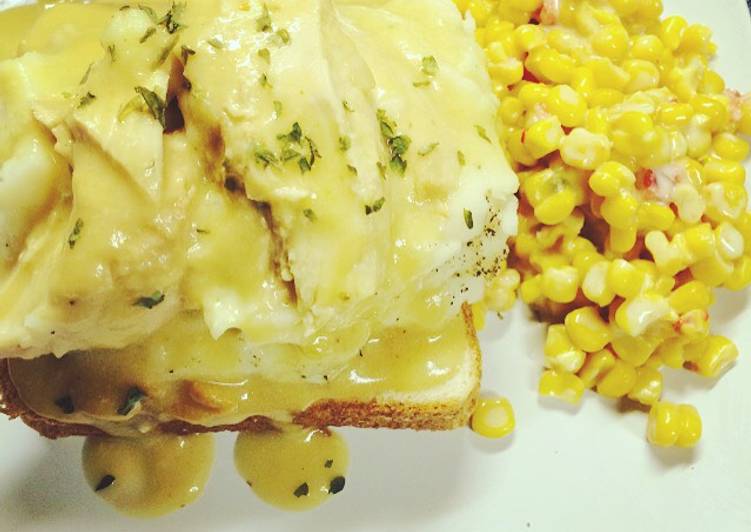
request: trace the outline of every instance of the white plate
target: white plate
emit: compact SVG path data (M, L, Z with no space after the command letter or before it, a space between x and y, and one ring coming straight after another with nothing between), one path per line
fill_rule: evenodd
M714 329L736 340L743 354L737 366L716 384L682 372L667 373L666 399L695 403L703 417L705 436L694 451L652 449L644 439L646 419L642 413L618 414L612 404L589 392L578 412L539 400L535 390L541 362L542 326L533 324L520 306L502 322L492 321L481 338L485 357L485 388L508 395L516 410L518 428L512 438L498 442L483 441L465 429L447 434L343 430L351 445L352 465L346 490L320 509L302 515L279 512L258 501L232 469L232 435L220 435L216 468L201 501L172 516L150 522L123 518L97 499L86 487L80 468L80 439L48 443L18 422L0 421L0 531L120 530L129 532L202 530L229 531L304 529L308 531L380 531L397 527L400 531L513 530L560 531L751 531L751 345L751 312L747 294L723 294L713 310ZM665 0L666 12L710 25L721 50L716 66L731 86L746 92L751 90L751 25L745 0Z

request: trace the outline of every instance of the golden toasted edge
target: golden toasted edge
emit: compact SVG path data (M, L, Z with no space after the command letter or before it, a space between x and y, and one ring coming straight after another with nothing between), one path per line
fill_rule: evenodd
M441 431L455 429L467 424L476 404L481 376L481 353L473 323L471 307L465 305L462 311L468 343L472 353L472 380L474 384L465 396L444 402L418 403L373 400L369 402L326 400L319 401L294 416L293 421L299 425L318 427L343 427L404 429ZM30 410L22 401L10 377L8 360L0 360L0 412L14 419L19 418L27 425L46 438L53 439L76 436L106 435L101 431L89 425L69 424L43 417ZM274 429L274 421L264 416L253 416L238 424L225 426L207 427L176 421L161 424L157 429L162 432L182 435L213 432L265 431Z

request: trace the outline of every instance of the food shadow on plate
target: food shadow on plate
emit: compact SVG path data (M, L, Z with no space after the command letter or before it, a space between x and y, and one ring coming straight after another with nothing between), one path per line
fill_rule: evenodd
M653 461L660 467L665 470L670 470L678 468L684 468L697 462L700 458L700 450L697 448L667 448L657 447L653 445L648 445Z
M721 289L716 292L716 301L710 310L710 314L714 323L722 325L731 323L743 315L744 311L749 306L749 293L747 290L741 291L733 291Z
M83 440L78 438L70 438L56 441L44 441L44 446L41 456L27 468L23 476L10 482L5 491L0 492L3 508L3 515L10 518L10 523L4 523L13 529L14 524L28 526L32 523L40 523L65 520L95 512L95 508L98 504L91 494L81 471L81 448ZM91 501L83 506L80 501Z

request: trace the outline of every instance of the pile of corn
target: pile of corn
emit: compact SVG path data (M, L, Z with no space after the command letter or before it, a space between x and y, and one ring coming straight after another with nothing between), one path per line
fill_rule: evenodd
M721 375L736 359L739 351L728 338L710 334L708 309L717 286L739 291L751 283L751 224L743 163L750 146L739 135L751 135L751 99L726 88L722 77L708 65L716 50L709 28L674 16L662 19L662 0L454 0L462 12L474 17L478 42L484 47L494 88L501 101L498 122L502 143L520 178L520 231L513 244L508 269L491 289L485 306L500 313L513 303L515 290L549 325L545 347L545 367L539 382L539 393L577 404L587 388L609 398L625 398L650 410L647 434L650 442L663 446L693 447L701 435L701 418L694 407L663 402L663 367L682 368L713 379Z

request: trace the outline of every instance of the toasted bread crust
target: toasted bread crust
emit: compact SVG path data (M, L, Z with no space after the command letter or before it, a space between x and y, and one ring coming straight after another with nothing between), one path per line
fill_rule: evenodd
M439 431L454 429L466 425L474 409L479 391L481 367L481 354L473 322L471 308L466 304L462 310L468 342L472 355L473 387L466 396L445 402L413 403L375 399L369 402L324 400L319 401L293 416L293 421L300 425L318 427L342 427L406 429ZM106 435L99 429L89 425L69 424L43 417L30 410L23 402L11 380L8 360L0 360L0 412L14 419L19 418L27 425L46 438L53 439L76 436L89 436ZM211 432L235 432L248 431L255 432L273 430L275 425L270 418L263 416L251 416L239 424L207 427L180 421L173 421L159 425L157 431L184 435Z

